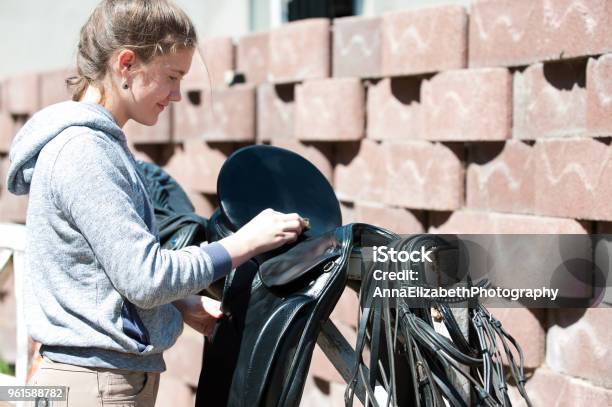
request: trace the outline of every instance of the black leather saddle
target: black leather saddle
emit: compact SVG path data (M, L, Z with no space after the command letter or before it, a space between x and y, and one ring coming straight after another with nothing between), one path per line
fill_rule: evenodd
M218 240L237 230L267 207L286 213L296 212L310 221L310 227L295 243L254 258L232 272L226 279L222 303L225 316L218 323L212 338L205 343L203 366L199 382L196 401L197 406L295 406L299 405L312 354L321 326L328 318L346 285L348 261L352 250L358 246L390 241L395 236L382 229L363 224L341 225L340 207L332 188L322 174L309 162L295 153L276 147L259 145L243 148L230 156L220 171L218 182L219 207L210 220L209 233L210 240Z
M207 341L196 401L197 406L298 406L314 346L322 324L333 309L347 281L347 263L352 250L367 246L385 245L408 250L423 247L437 252L435 272L447 269L449 277L458 258L443 253L458 253L453 243L435 236L417 235L402 239L392 233L371 225L353 224L342 226L338 202L325 178L305 159L289 151L267 146L254 146L237 151L222 167L218 182L220 207L209 221L195 214L187 196L177 183L159 167L141 162L138 168L154 204L156 219L160 226L160 241L164 248L176 249L201 242L205 238L210 241L221 239L237 230L263 209L270 207L283 212L296 212L310 219L311 227L297 242L250 260L206 291L214 297L221 298L225 317L218 322L211 341ZM519 345L478 301L468 303L469 335L465 337L446 301L434 301L418 308L398 300L392 308L390 299L373 298L372 290L392 283L374 280L371 272L364 266L360 288L360 309L355 362L345 395L346 405L352 405L356 389L363 385L371 406L378 407L374 388L381 383L392 405L439 405L468 406L452 378L461 375L468 381L472 398L468 405L511 406L505 379L507 372L501 360L504 353L519 393L530 407L530 401L526 391L522 352ZM434 331L430 306L436 308L450 335L449 339ZM400 269L422 269L422 275L427 277L427 267L409 262L394 264ZM363 357L365 347L369 348L369 362L366 367ZM404 287L410 281L397 281L393 286Z

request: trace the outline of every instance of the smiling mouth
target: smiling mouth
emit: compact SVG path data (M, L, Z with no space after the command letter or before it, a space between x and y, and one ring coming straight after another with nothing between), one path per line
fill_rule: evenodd
M166 106L159 103L157 103L157 105L161 110L162 111L164 110Z

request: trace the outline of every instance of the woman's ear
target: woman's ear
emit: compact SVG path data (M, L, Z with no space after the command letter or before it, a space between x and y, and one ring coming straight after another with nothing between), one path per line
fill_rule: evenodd
M134 63L136 59L136 55L135 55L134 51L127 49L122 49L117 56L117 61L118 65L117 67L120 74L126 74L130 69Z

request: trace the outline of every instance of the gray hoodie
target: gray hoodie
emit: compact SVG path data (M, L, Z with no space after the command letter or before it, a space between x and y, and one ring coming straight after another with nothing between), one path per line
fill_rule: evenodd
M16 194L29 194L24 292L25 315L30 335L42 344L41 353L54 361L84 366L128 369L142 371L162 371L166 368L161 353L173 344L182 330L181 314L170 302L198 292L231 270L231 257L218 242L201 247L193 246L176 251L161 249L151 203L135 167L135 161L127 146L125 136L108 111L99 105L79 102L64 102L44 109L33 116L20 131L12 143L7 184L10 191Z

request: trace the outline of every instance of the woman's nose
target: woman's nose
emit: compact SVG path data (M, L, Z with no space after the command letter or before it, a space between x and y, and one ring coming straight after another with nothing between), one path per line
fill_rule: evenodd
M172 90L169 96L169 100L171 101L178 102L182 100L180 88L175 88L177 89Z

